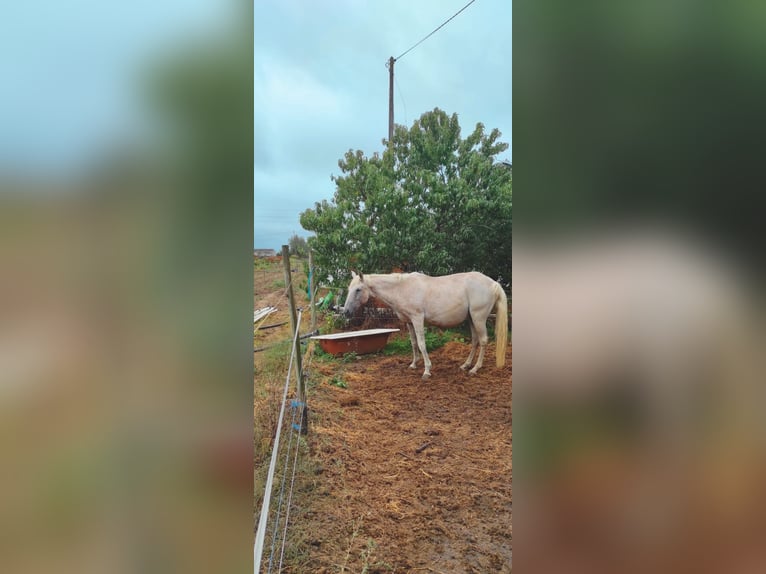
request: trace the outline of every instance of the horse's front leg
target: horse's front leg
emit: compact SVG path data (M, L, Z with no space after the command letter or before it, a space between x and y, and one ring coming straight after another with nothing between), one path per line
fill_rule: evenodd
M418 319L413 320L413 328L415 332L419 349L424 361L424 372L422 376L423 380L428 379L431 375L431 362L427 352L424 334L424 319L421 317Z
M406 323L410 334L411 343L413 354L413 358L412 362L409 366L410 369L414 369L417 368L418 358L418 348L417 337L412 323Z

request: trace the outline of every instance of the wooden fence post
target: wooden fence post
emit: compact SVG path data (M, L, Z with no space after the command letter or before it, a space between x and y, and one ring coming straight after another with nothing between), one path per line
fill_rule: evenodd
M308 253L309 261L309 291L311 311L311 330L316 331L316 320L315 297L316 291L315 282L316 284L313 263L313 257L312 252L310 249Z
M301 405L300 422L301 433L306 435L307 429L307 422L306 399L304 380L302 369L302 364L300 341L300 334L298 334L295 353L296 365L295 369L297 386L297 399ZM285 276L285 282L290 308L291 329L293 336L300 330L300 326L297 322L297 317L291 273L289 253L289 247L286 245L282 245L282 254Z

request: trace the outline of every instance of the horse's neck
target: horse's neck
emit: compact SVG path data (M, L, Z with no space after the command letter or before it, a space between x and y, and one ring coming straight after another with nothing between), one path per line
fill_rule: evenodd
M398 299L396 296L397 292L403 287L403 283L407 275L397 274L382 274L370 276L368 283L369 288L373 295L387 304L391 307Z

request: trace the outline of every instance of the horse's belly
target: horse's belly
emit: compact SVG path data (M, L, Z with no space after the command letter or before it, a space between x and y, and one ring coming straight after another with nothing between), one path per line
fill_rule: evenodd
M451 312L444 312L440 313L426 314L425 321L427 324L441 328L446 328L453 327L460 324L466 320L468 316L467 310L455 310Z

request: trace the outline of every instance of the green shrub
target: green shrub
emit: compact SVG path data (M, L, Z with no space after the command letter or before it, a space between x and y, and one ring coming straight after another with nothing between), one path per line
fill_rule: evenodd
M341 329L346 326L347 322L345 318L341 316L331 313L325 314L325 324L323 328L324 333L332 333L337 331Z
M426 347L429 352L441 347L450 341L463 338L459 332L450 330L426 329L425 336ZM408 333L407 335L390 340L383 351L384 355L407 354L412 352L411 342Z

